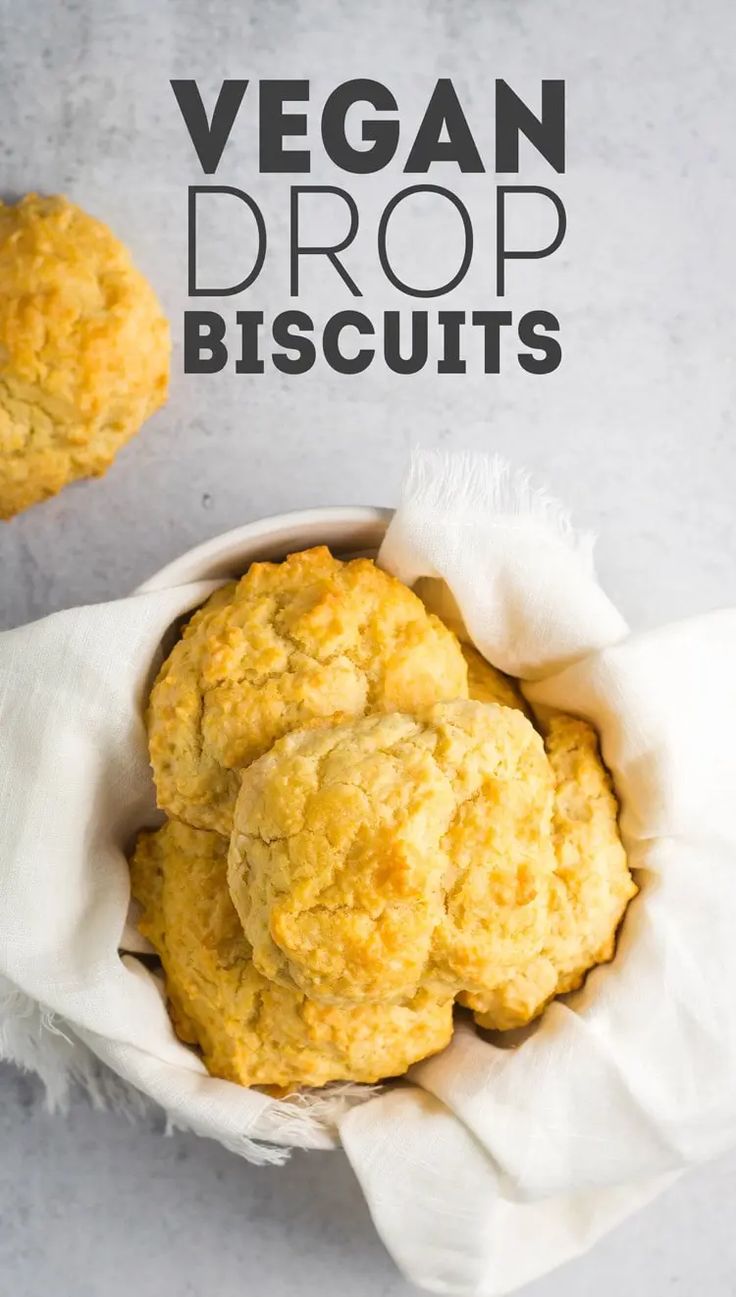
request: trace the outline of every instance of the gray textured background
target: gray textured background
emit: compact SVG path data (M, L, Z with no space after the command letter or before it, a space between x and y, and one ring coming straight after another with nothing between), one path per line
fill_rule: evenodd
M527 466L570 504L578 522L598 530L600 573L634 626L644 626L736 601L733 317L736 11L729 0L621 0L615 7L550 0L316 4L223 0L0 1L0 192L62 189L114 225L157 286L175 331L172 399L101 481L77 486L0 529L0 619L10 626L70 604L122 594L168 559L197 541L261 514L319 503L391 503L410 443L494 447ZM182 375L180 321L185 302L186 186L202 179L167 84L170 76L197 76L211 92L223 76L313 78L313 183L342 183L358 196L366 222L350 265L365 283L368 313L397 305L374 271L372 213L403 182L397 169L373 182L341 176L318 153L318 109L326 91L348 76L381 78L400 100L406 147L436 76L452 75L486 158L490 157L493 77L502 76L531 98L541 77L565 77L568 87L568 174L558 179L527 157L522 180L552 184L568 204L569 235L555 259L511 270L510 308L547 307L561 318L566 359L555 375L535 379L508 362L502 375L392 377L379 362L360 377L339 377L320 365L303 378ZM194 1137L163 1138L77 1104L66 1122L44 1114L34 1083L2 1068L0 1079L0 1270L2 1290L19 1297L164 1297L321 1292L327 1284L349 1297L407 1292L375 1237L355 1184L341 1155L301 1155L284 1170L257 1170ZM692 1176L574 1265L530 1288L538 1297L687 1294L736 1295L736 1156ZM252 190L267 214L271 246L261 281L241 304L272 313L289 305L285 249L288 177L257 177L254 104L247 99L216 179ZM302 304L317 317L351 304L327 275L308 274ZM482 227L493 193L493 175L457 183ZM434 223L406 231L431 260L453 233ZM480 271L445 304L468 310L489 304ZM428 177L453 186L453 170Z

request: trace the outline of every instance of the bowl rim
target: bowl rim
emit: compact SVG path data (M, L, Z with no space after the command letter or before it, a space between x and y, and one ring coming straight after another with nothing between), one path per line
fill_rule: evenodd
M225 560L242 548L266 541L273 535L274 542L285 542L290 533L313 529L316 533L324 527L325 536L321 542L315 534L313 544L331 544L329 532L337 527L387 528L394 511L388 507L368 506L325 506L264 516L213 537L191 548L166 564L135 589L134 594L144 594L206 578L202 571L214 563ZM196 576L191 569L201 569Z

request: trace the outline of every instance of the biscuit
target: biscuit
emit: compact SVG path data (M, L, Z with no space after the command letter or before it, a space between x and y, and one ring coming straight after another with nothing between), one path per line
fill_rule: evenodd
M0 516L6 519L56 492L75 479L104 473L121 447L138 431L143 421L165 402L168 384L170 344L168 325L150 284L134 266L126 249L104 225L61 197L40 197L31 193L15 205L0 204Z
M271 979L299 989L320 1002L342 1005L410 999L423 987L436 995L491 991L538 954L543 940L552 867L552 774L540 737L519 709L459 700L427 708L419 718L393 713L290 734L245 772L237 803L229 859L229 887L260 972Z
M461 646L468 670L468 694L470 698L477 701L495 703L520 710L528 714L527 706L516 682L493 666L471 645L465 643Z
M561 714L550 714L546 724L545 747L554 779L553 842L555 857L544 941L537 957L519 968L515 976L490 994L462 995L461 1002L476 1010L478 1024L489 1029L503 1029L522 1025L538 1015L553 996L579 989L589 969L614 957L617 931L627 906L638 890L629 870L617 823L618 808L609 776L601 760L595 733L587 722Z
M171 1017L179 1038L200 1048L210 1074L242 1084L288 1088L322 1085L336 1080L370 1082L402 1074L414 1062L445 1047L452 1033L452 1004L421 991L411 1003L402 1006L366 1005L346 1009L314 1004L298 992L270 983L257 970L227 888L227 842L219 835L171 821L157 832L140 834L131 863L132 889L144 912L139 927L159 953L164 970Z
M457 603L451 591L444 581L438 578L420 577L412 587L427 609L441 619L444 624L454 632L460 641L468 668L468 692L470 698L486 702L495 702L507 706L519 708L529 714L525 701L518 687L517 682L490 664L470 641Z
M256 563L225 596L220 591L190 621L159 674L151 695L148 717L149 745L159 804L167 813L198 827L229 833L242 770L266 752L279 737L312 721L377 712L413 712L438 700L467 697L467 668L457 639L409 589L365 558L342 563L323 547L292 555L283 563Z

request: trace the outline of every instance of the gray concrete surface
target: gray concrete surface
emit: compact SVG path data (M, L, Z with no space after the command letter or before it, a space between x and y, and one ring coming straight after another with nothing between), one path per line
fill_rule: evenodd
M173 325L175 352L171 400L101 481L80 484L0 529L0 620L7 627L68 605L118 596L191 544L262 514L319 503L392 503L410 444L495 448L523 464L569 503L577 521L598 531L601 577L635 627L736 602L733 296L736 268L733 228L736 169L736 12L728 0L623 0L613 7L562 0L452 0L329 4L216 0L0 1L0 192L62 189L112 224L156 284ZM202 179L167 84L170 76L198 76L211 93L223 77L312 77L312 183L342 184L357 195L366 227L350 265L363 282L368 313L399 305L375 272L371 212L404 182L398 168L373 180L339 174L320 158L317 111L327 91L348 76L374 76L390 86L399 100L407 145L437 75L452 75L486 158L490 155L493 79L500 75L531 99L542 76L567 79L569 171L559 179L527 158L522 179L556 187L567 205L570 232L555 258L512 270L508 303L515 313L541 305L560 316L565 357L558 372L543 379L522 373L510 352L502 375L392 377L379 362L359 377L339 377L320 364L305 377L182 374L181 321L186 302L186 186ZM0 1291L19 1297L152 1297L339 1292L347 1297L408 1293L378 1241L341 1155L298 1156L282 1170L253 1169L204 1141L133 1127L76 1103L67 1121L44 1114L34 1082L0 1068ZM537 1297L736 1295L736 1156L695 1173L579 1261L529 1289ZM262 278L236 306L276 312L289 305L285 238L289 177L256 175L255 115L247 101L216 180L250 189L268 214L270 247ZM309 269L300 306L319 318L353 303L329 276ZM433 180L458 187L482 226L493 197L494 175L459 179L442 167ZM469 310L492 305L481 267L443 305ZM453 232L432 222L407 228L406 242L434 258ZM240 246L231 230L225 259Z

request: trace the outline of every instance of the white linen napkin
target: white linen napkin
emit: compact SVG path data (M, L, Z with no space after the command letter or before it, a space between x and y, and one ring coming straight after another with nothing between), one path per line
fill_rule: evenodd
M715 1155L736 1140L736 840L732 806L736 784L736 612L723 612L644 635L632 635L595 580L590 542L575 535L560 508L492 459L423 453L416 457L378 560L410 585L420 576L441 577L452 591L472 639L493 664L525 679L528 698L588 717L597 726L622 804L622 833L642 891L629 909L615 962L592 973L581 991L550 1007L538 1027L516 1048L496 1048L463 1024L445 1053L413 1068L410 1082L372 1096L356 1086L283 1103L208 1076L194 1054L174 1038L157 981L135 955L125 851L137 829L155 816L141 711L163 635L176 618L201 602L212 587L207 581L72 611L0 636L0 1052L41 1073L58 1101L70 1075L81 1079L100 1102L129 1102L136 1091L162 1104L173 1123L207 1134L254 1161L281 1160L288 1145L327 1147L338 1130L384 1242L408 1277L433 1291L490 1297L505 1293L583 1250L693 1162Z

